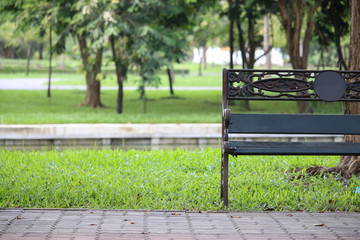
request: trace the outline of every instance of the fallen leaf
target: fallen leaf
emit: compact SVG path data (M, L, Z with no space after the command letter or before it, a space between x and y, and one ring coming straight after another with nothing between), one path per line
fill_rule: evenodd
M241 216L231 216L231 218L241 218Z
M265 206L264 211L274 211L275 209L270 207L266 207Z
M179 213L171 213L171 215L182 215Z
M96 226L96 224L88 224L91 226Z
M137 224L134 222L130 222L130 224Z
M16 219L23 219L23 217L16 217Z
M314 226L324 226L324 224L314 224Z
M290 217L294 215L292 214L288 213L290 214L287 214L285 215Z

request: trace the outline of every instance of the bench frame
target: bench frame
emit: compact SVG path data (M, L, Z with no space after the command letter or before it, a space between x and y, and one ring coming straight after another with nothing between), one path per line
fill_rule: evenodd
M310 114L260 114L232 113L228 106L228 101L246 100L279 101L315 101L338 102L360 102L360 71L335 71L287 70L223 69L222 137L221 185L221 196L224 206L228 206L228 170L229 154L234 156L241 155L360 155L360 143L338 142L276 142L272 141L262 142L253 142L239 141L231 138L231 134L323 134L360 135L360 115L344 115L328 114L324 115Z

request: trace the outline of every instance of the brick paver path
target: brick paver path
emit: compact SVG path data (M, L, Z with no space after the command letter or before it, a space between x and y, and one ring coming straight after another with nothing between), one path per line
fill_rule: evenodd
M360 213L344 213L340 212L334 213L274 212L206 212L150 211L102 210L58 210L36 209L32 210L14 209L0 210L0 239L27 239L31 240L44 239L133 239L253 239L274 239L278 240L285 239L360 239Z

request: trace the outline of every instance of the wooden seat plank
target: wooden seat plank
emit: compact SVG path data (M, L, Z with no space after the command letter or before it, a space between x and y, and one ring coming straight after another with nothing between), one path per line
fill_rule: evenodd
M229 154L234 155L355 155L360 153L360 143L347 143L339 142L341 143L327 142L251 142L233 141L229 141Z

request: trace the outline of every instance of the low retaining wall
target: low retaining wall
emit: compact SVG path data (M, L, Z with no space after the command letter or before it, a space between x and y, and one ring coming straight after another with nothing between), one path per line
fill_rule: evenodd
M221 128L221 124L132 124L47 124L25 125L0 125L0 148L24 150L30 150L34 149L39 150L71 148L91 148L96 147L100 148L143 149L172 149L181 148L192 149L206 147L220 147ZM325 136L323 135L314 135L306 137L302 135L278 135L275 137L277 141L320 141L341 142L344 136L338 135ZM237 134L230 137L250 141L259 141L274 137L274 135L268 134L259 135L249 134Z

